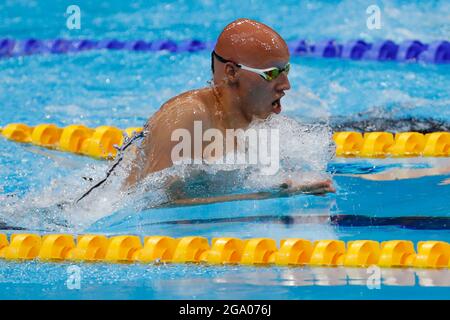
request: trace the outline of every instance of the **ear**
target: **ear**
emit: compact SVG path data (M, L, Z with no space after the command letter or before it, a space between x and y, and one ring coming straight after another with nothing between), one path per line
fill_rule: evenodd
M238 74L237 69L239 68L234 64L229 62L225 64L225 76L229 84L233 84L237 83L238 79Z

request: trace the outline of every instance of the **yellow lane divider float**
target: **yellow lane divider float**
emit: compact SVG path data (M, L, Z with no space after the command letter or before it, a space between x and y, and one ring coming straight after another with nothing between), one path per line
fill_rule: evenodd
M41 236L34 234L11 234L9 241L5 234L0 234L0 258L8 260L24 260L39 259L45 261L82 261L120 263L188 263L253 265L262 266L319 266L334 267L338 266L357 267L367 267L375 264L381 267L450 268L450 244L442 241L419 241L416 253L413 242L404 240L393 240L379 243L371 240L360 240L345 242L338 240L321 240L312 242L304 239L294 238L281 240L279 248L274 239L264 238L241 239L237 238L213 238L210 245L207 238L195 236L176 238L165 236L146 236L142 245L141 237L133 235L106 236L93 234L79 235L75 241L73 234L52 234Z
M90 156L97 158L112 158L116 155L117 151L114 146L121 146L124 140L124 134L131 137L133 133L142 131L142 128L129 128L123 131L117 128L110 126L101 126L94 129L89 128L82 125L70 125L64 128L60 128L53 124L41 124L34 127L30 127L24 124L9 124L3 128L0 132L5 138L18 142L27 143L31 143L38 146L79 154Z
M450 156L450 132L436 132L423 135L423 134L415 132L403 132L394 134L386 132L372 132L363 134L356 132L338 132L333 135L336 146L336 155L347 157L384 157L388 156L399 157L403 157L426 156L431 157Z
M124 140L124 135L130 137L133 133L142 131L141 127L128 128L123 130L110 126L101 126L94 129L88 128L82 125L70 125L64 128L59 128L53 124L41 124L34 127L30 127L24 124L9 124L0 130L1 134L8 139L24 143L29 143L48 148L100 158L113 158L117 152L113 145L121 146ZM333 136L336 146L336 156L341 157L367 157L372 158L392 156L397 157L425 156L430 157L450 157L450 132L437 132L425 134L414 132L403 132L394 134L386 132L372 132L363 134L356 132L336 132Z

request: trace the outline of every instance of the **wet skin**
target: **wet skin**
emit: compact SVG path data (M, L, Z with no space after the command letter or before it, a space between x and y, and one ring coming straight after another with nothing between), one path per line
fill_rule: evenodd
M246 129L254 118L265 119L272 113L278 113L282 112L281 99L290 88L290 83L287 75L284 71L275 80L267 81L256 73L239 68L236 64L242 64L249 67L261 69L273 67L283 68L289 61L290 56L287 45L280 35L266 25L247 19L239 19L229 24L220 35L215 48L215 52L222 57L233 62L223 63L214 58L213 86L183 93L167 101L147 122L148 133L142 145L142 152L137 153L125 185L131 187L150 174L172 166L171 151L180 141L171 141L171 136L173 131L180 128L187 129L194 137L194 121L202 121L203 132L211 128L220 129L224 134L226 129ZM309 185L300 185L292 180L288 180L280 188L281 193L303 193L322 194L335 191L330 180L326 180ZM203 149L209 144L204 142Z

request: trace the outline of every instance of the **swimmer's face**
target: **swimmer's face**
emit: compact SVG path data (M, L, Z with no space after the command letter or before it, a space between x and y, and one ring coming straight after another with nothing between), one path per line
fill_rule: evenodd
M244 66L253 69L265 69L275 67L283 69L289 61L289 50L287 45L280 35L268 26L256 21L248 19L239 19L227 25L219 37L214 52L223 58L213 59L213 65L220 66L214 73L214 81L217 85L224 80L228 87L233 91L233 95L238 99L243 113L250 121L253 117L266 118L272 113L281 113L281 107L280 99L284 96L286 90L290 90L290 84L286 72L282 72L279 76L270 81L265 80L259 74L245 68Z
M283 72L276 78L270 81L264 79L256 73L241 69L237 69L238 77L238 95L242 101L245 107L244 111L249 118L257 117L263 119L267 118L270 114L274 113L278 114L282 111L281 98L285 95L285 91L290 90L290 84L287 73ZM273 67L284 68L289 61L289 54L287 51L285 54L262 62L257 65L250 65L252 68L265 69Z

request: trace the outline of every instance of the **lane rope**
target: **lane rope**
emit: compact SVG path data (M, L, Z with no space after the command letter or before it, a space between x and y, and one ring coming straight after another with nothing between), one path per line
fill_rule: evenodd
M329 58L341 58L355 60L414 62L437 63L437 64L450 63L450 42L446 40L434 41L428 44L418 40L408 40L400 43L396 43L390 40L380 40L372 43L359 39L339 43L334 40L327 40L315 42L304 40L295 40L287 42L292 55L299 56ZM0 58L45 54L59 54L74 53L95 50L107 50L112 51L123 50L141 52L151 52L166 51L172 53L190 53L214 49L215 41L203 41L196 39L190 39L178 42L168 39L150 41L140 40L129 40L107 39L100 40L86 39L59 39L42 40L33 38L21 40L5 38L0 38Z
M165 236L145 236L142 244L140 237L135 235L121 235L108 237L104 235L94 234L75 235L67 234L47 234L42 236L28 233L15 233L8 238L5 234L0 234L0 258L8 260L17 260L21 261L38 259L42 261L91 261L117 263L137 262L144 263L189 263L290 266L365 267L375 265L388 268L396 267L403 268L449 268L450 244L442 241L419 241L416 246L410 240L393 240L381 242L370 240L358 240L345 242L340 240L326 240L310 241L306 239L296 238L282 239L278 245L276 240L268 238L243 239L227 237L214 238L209 242L207 238L196 236L177 238Z
M124 130L111 126L101 126L94 129L78 124L71 125L61 128L53 124L40 124L34 127L19 123L12 123L0 129L0 135L10 140L23 143L30 143L41 147L85 155L101 159L112 159L117 155L117 151L123 146L125 140L137 135L133 140L142 136L143 128L139 127L132 127ZM389 132L369 132L365 133L347 131L343 132L335 132L332 137L336 145L336 157L358 157L373 158L396 157L450 157L450 132L435 132L424 134L416 132L399 132L394 134ZM126 141L125 146L130 144Z

